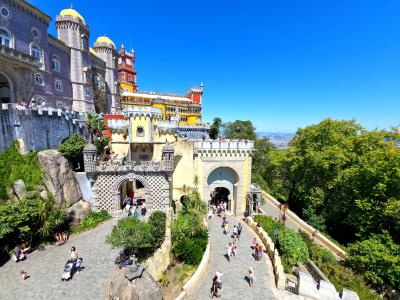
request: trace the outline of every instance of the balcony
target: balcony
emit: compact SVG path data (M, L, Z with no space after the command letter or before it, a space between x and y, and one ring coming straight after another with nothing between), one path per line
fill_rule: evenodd
M32 68L39 68L43 65L42 64L41 62L36 60L33 56L30 55L12 48L7 47L2 45L0 45L0 60L13 61L11 62L17 63L24 66Z

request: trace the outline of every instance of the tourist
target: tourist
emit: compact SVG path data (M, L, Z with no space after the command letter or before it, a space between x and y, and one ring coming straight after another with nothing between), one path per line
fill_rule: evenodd
M257 244L257 240L255 237L252 242L252 245L251 247L254 251Z
M263 253L263 249L262 245L257 245L256 249L257 249L255 254L256 256L256 261L261 262L262 255Z
M253 269L251 266L248 271L247 280L250 287L252 287L254 283L254 274Z
M133 215L136 219L137 218L139 217L139 213L137 209L135 209Z
M234 239L232 243L232 254L235 258L236 260L237 258L237 248L236 239Z
M229 263L230 263L230 258L232 255L232 243L229 243L227 247L227 251L226 256Z
M256 225L259 229L261 226L260 222L258 221Z
M237 227L237 239L239 240L241 235L242 229L242 225L239 223Z
M72 248L71 246L70 255L70 260L74 261L75 262L78 258L79 257L75 247L74 245Z
M14 255L13 256L14 261L17 262L24 260L26 257L26 256L19 246L18 244L17 244L13 251Z
M24 281L25 280L29 278L29 276L28 276L26 271L22 270L20 271L21 277Z
M228 221L225 221L224 228L223 234L224 233L226 235L228 231L229 227Z
M147 211L146 206L144 201L141 206L141 214L144 218L145 216Z
M33 250L32 249L29 243L29 242L26 242L22 244L22 249L21 251L25 254L29 253Z
M234 225L233 230L232 237L235 238L236 238L238 234L238 230L236 225Z
M69 235L68 231L64 231L62 234L62 239L63 243L66 243L69 237Z

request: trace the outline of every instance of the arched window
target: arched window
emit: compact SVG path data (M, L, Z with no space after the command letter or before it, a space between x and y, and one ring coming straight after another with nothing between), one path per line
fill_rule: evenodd
M44 82L42 74L38 73L35 73L35 84L40 85L44 85Z
M60 101L57 105L57 109L63 109L64 107L64 106Z
M52 70L55 71L60 72L61 69L60 64L60 60L58 56L57 55L53 55L51 60L52 62Z
M0 45L10 48L12 48L12 41L11 34L6 30L2 28L0 28Z
M30 51L32 56L33 56L35 60L40 61L42 60L42 57L40 48L35 44L31 44L31 51Z

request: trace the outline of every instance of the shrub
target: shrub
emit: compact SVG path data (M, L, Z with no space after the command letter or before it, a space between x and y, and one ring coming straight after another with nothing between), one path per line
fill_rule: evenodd
M285 227L271 218L267 216L260 215L256 215L254 218L255 221L260 223L262 227L272 239L276 243L277 247L281 254L282 258L282 262L285 272L290 272L293 266L294 266L299 262L304 262L308 261L309 257L308 249L306 244L298 233L292 230ZM274 228L278 229L278 233L277 240L274 234Z
M94 228L100 223L110 219L113 217L105 210L101 210L100 212L91 212L80 224L80 225L70 230L71 233L78 233L89 229Z
M43 171L38 161L36 152L30 152L25 155L21 155L18 151L18 143L16 140L7 150L0 154L0 199L7 200L8 198L6 189L11 187L14 181L21 179L23 180L26 186L27 190L32 190L36 186L41 184L43 173Z
M121 247L131 253L133 253L140 259L144 259L152 255L157 248L161 245L160 239L161 233L165 236L165 222L166 218L165 213L159 212L152 218L152 222L145 223L138 219L133 217L130 217L119 220L118 224L114 226L111 233L107 236L106 241L109 244L114 248L117 247Z
M83 150L86 144L86 141L84 137L78 134L73 134L66 138L62 143L59 148L59 151L66 159L72 163L75 168L80 167L81 170L83 167Z
M148 223L150 225L153 227L153 234L156 242L155 244L155 248L159 248L163 242L165 237L166 220L166 216L167 217L165 213L161 211L154 211L149 218Z

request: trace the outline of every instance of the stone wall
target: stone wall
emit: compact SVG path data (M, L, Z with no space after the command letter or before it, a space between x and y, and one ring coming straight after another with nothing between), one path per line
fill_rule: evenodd
M85 127L83 123L76 121L80 116L69 111L52 109L53 108L43 109L40 107L32 110L26 109L17 109L15 106L3 104L0 110L0 152L8 148L15 139L20 139L24 142L26 150L31 150L36 151L44 149L53 149L57 148L65 138L74 133L85 134Z

